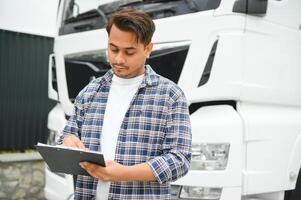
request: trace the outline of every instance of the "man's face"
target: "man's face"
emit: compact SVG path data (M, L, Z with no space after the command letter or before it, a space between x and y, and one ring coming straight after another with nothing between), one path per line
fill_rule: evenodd
M108 45L108 57L113 71L116 76L123 78L130 78L138 76L143 74L145 69L144 68L145 63L146 59L150 54L153 46L151 43L146 46L139 41L138 42L135 34L131 32L126 32L119 29L113 24L110 31Z

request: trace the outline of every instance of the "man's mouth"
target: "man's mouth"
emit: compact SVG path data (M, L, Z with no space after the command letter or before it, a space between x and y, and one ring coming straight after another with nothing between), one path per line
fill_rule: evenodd
M114 68L118 70L126 69L126 67L124 66L118 66L114 65Z

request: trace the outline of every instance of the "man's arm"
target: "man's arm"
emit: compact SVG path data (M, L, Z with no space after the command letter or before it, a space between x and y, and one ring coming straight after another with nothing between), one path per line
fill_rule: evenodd
M162 150L163 152L161 156L157 156L147 161L147 164L150 166L157 181L162 184L162 183L174 181L178 179L188 173L190 165L191 153L191 138L192 136L191 131L190 118L188 108L188 104L186 98L181 90L177 90L176 93L177 99L173 102L169 111L166 128L166 132L164 140L163 139Z
M149 165L146 163L137 164L132 166L126 166L110 160L106 161L106 167L102 167L102 166L87 162L81 162L80 164L82 168L83 168L92 176L103 181L155 181L156 179Z

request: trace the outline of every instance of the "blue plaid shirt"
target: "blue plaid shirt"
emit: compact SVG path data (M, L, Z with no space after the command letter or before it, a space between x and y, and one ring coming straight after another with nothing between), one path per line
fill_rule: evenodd
M155 73L150 66L146 66L145 76L126 113L120 129L116 148L115 161L121 164L128 166L146 162L150 167L157 181L144 181L112 182L110 186L109 199L152 199L156 200L161 199L170 199L170 182L174 181L183 176L188 172L191 155L191 129L187 101L183 93L178 86L169 80ZM111 69L104 76L94 80L87 85L79 94L75 100L74 107L75 105L74 113L68 121L63 131L63 135L59 142L68 134L73 134L80 137L86 148L92 150L97 151L101 151L101 133L106 105L113 74ZM97 179L90 176L78 176L76 186L75 199L94 199L96 191Z

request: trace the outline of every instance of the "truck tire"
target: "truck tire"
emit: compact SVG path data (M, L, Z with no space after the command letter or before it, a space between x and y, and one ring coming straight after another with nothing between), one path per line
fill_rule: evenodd
M300 169L299 174L297 180L295 189L293 190L287 191L285 192L285 196L284 200L301 200L301 171Z

